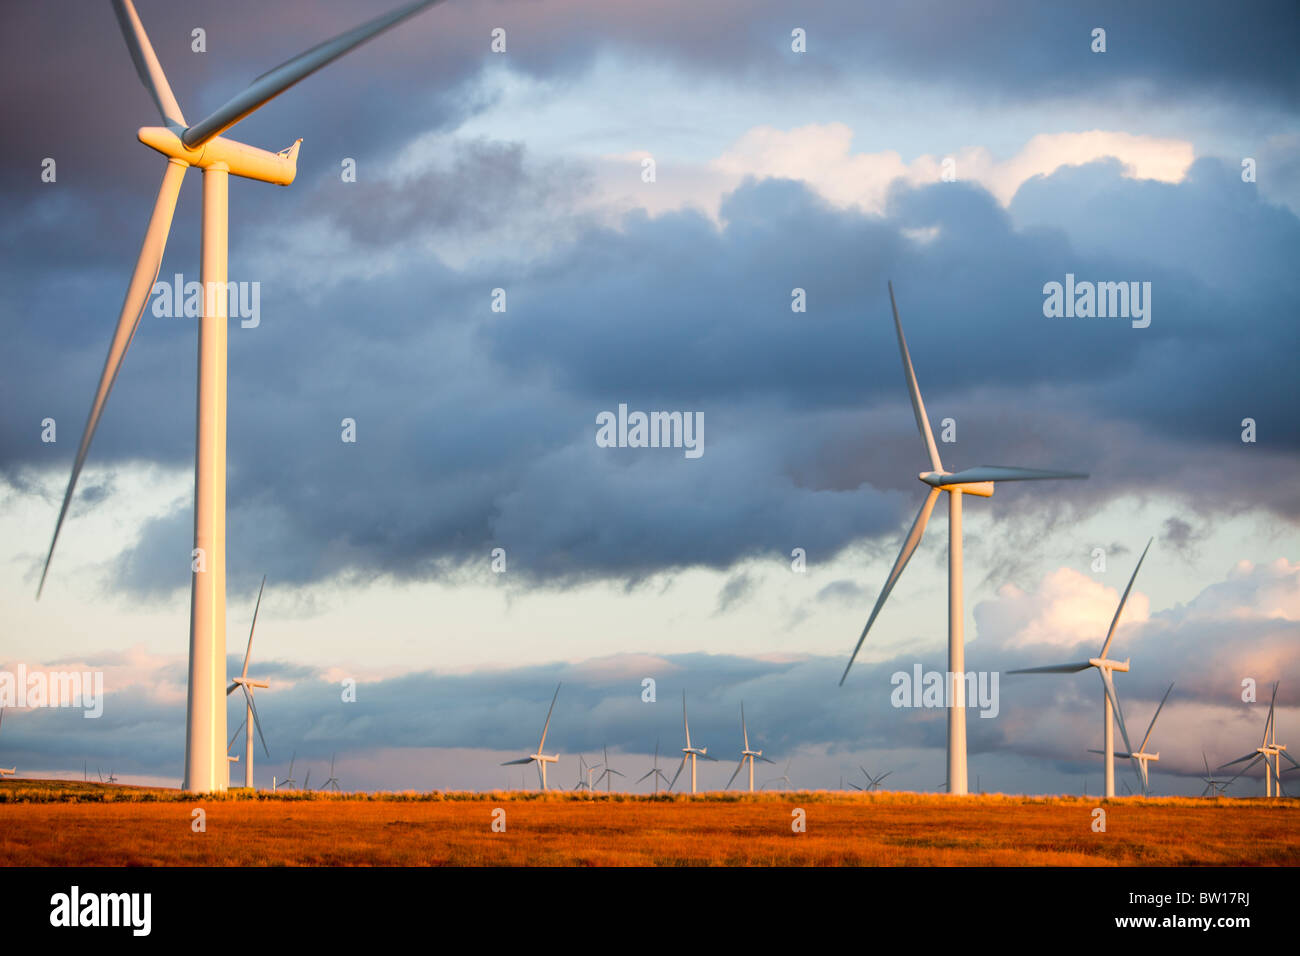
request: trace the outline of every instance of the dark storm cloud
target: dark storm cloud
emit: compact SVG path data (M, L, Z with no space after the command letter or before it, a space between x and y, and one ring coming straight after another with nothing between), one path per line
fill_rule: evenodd
M417 251L441 230L436 219L403 213L397 234L386 237L378 213L312 196L315 215L355 233L356 251L303 258L296 273L266 262L261 326L230 329L230 508L232 583L255 587L254 567L293 583L347 575L426 578L486 564L491 547L503 547L524 579L560 583L605 576L634 580L667 567L728 567L747 555L788 553L796 545L820 556L895 529L920 504L913 478L890 462L923 461L905 396L884 286L892 276L933 425L954 416L957 444L940 446L949 467L1002 463L1090 470L1088 483L1000 489L990 508L1011 507L1022 521L996 532L1005 562L1025 562L1046 530L1126 492L1171 491L1206 513L1262 507L1291 518L1300 510L1295 487L1268 477L1293 461L1300 423L1288 386L1294 377L1296 217L1242 192L1234 170L1202 160L1186 184L1127 183L1112 164L1062 173L1034 184L1036 208L1050 208L1084 181L1107 200L1070 210L1063 228L1018 227L985 191L957 183L894 191L885 217L833 209L791 181L750 182L724 200L721 231L696 212L627 216L620 230L578 226L575 239L523 264L477 261L455 270ZM50 465L52 509L103 353L104 322L56 317L15 329L20 348L4 356L8 414L0 438L6 474L30 483L29 467ZM93 464L192 461L193 320L145 318L90 457ZM1045 319L1042 286L1065 275L1153 282L1152 326L1134 330L1125 319ZM595 446L596 414L619 406L704 413L704 456L688 460L680 449L603 449ZM171 513L152 520L119 563L121 582L139 591L167 592L188 583L190 504L180 499ZM1188 224L1216 215L1213 240L1190 225L1119 257L1091 241L1090 213L1113 225L1119 203L1175 212ZM509 150L490 151L516 194L547 197L546 174ZM94 297L122 280L115 276L62 291L70 315L95 315ZM1215 262L1226 246L1254 259L1239 282ZM35 424L48 414L59 419L61 443L43 446ZM334 274L360 256L381 265L370 279ZM1243 446L1239 422L1247 412L1261 421L1261 442ZM458 226L468 239L494 224L465 213ZM790 312L790 289L808 289L809 313ZM491 313L490 291L507 287L509 311ZM357 443L341 442L342 419L357 420ZM903 230L938 227L931 242L909 240ZM415 192L413 206L447 201Z

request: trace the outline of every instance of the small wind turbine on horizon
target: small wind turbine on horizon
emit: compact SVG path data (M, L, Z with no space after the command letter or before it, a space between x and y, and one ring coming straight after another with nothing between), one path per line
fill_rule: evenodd
M1012 670L1008 674L1061 673L1078 673L1094 667L1100 675L1103 687L1104 797L1115 797L1113 725L1118 722L1126 753L1131 755L1133 751L1127 735L1123 716L1112 680L1112 671L1125 672L1130 671L1130 660L1118 661L1107 657L1126 603L1138 573L1153 541L1149 539L1122 596L1098 656L1082 662Z
M606 783L607 793L611 791L612 776L616 775L622 778L624 774L612 768L609 762L607 746L603 748L604 763L600 765L605 768L596 782L597 786L603 779Z
M279 789L293 788L297 783L293 776L293 769L296 758L296 751L294 751L291 757L291 760L286 778L278 783L275 788L278 792Z
M40 597L59 535L97 428L156 281L185 172L193 166L203 171L200 273L203 299L198 351L194 531L185 764L182 790L209 793L228 788L229 770L220 742L226 739L226 709L222 689L226 682L226 510L228 279L228 195L230 175L287 187L296 177L300 139L276 154L219 135L295 84L361 44L432 5L436 0L410 3L316 46L255 79L251 85L197 124L188 125L131 0L113 0L114 11L137 72L165 125L139 128L136 138L167 158L163 176L76 455L38 587Z
M259 592L253 617L241 675L233 679L226 691L227 697L237 689L242 689L246 703L246 715L242 726L246 731L245 772L245 788L254 789L253 773L254 757L253 730L255 726L269 760L270 756L254 703L254 688L269 689L269 682L255 680L248 677L248 671L255 628L266 579L264 574Z
M992 497L997 482L1087 478L1084 473L997 466L981 466L951 473L944 469L936 446L902 329L891 281L889 291L897 338L916 423L925 447L931 470L919 473L918 478L930 488L926 497L852 653L840 681L842 686L857 655L885 602L920 542L940 492L949 494L949 627L947 708L948 724L947 771L950 793L967 794L967 750L963 615L962 500L964 495Z
M747 728L742 700L741 707L743 746L740 762L724 789L728 789L736 777L748 762L749 767L748 782L748 792L754 792L754 764L756 759L771 764L775 762L763 756L762 750L754 751L750 749L747 732Z
M1209 765L1207 756L1203 750L1203 759L1205 774L1201 779L1205 782L1206 786L1200 794L1201 797L1222 795L1231 781L1220 780L1214 777Z
M600 766L600 764L588 765L585 760L585 754L580 755L579 779L573 790L576 791L585 789L590 793L593 789L591 776Z
M864 767L860 766L859 768L866 778L869 784L864 788L856 787L854 789L864 790L869 793L879 788L884 779L891 775L893 771L887 771L879 776L874 776Z
M1293 765L1288 771L1300 768L1299 764L1286 752L1286 746L1276 744L1275 721L1275 708L1279 682L1275 682L1261 745L1253 751L1216 769L1222 770L1236 764L1249 761L1229 782L1229 784L1244 774L1259 761L1263 761L1265 773L1266 797L1284 796L1281 781L1280 757L1284 758ZM1274 794L1274 784L1275 778L1278 792Z
M561 684L558 684L546 718L537 750L534 754L524 758L503 762L501 766L537 764L542 791L548 790L547 782L546 763L558 763L559 753L549 756L544 753L545 741L549 727L549 723Z
M1141 744L1137 752L1116 754L1118 758L1127 759L1131 758L1137 762L1142 789L1142 796L1149 797L1149 762L1159 762L1159 753L1150 754L1146 753L1146 746L1150 739L1155 722L1158 716L1174 686L1172 681L1154 715ZM1089 752L1099 754L1104 752L1090 748Z
M781 776L766 781L761 785L760 789L765 789L769 784L782 782L786 785L786 789L793 789L792 783L789 776L789 770L792 762L792 758L790 758Z
M707 747L702 748L692 747L686 705L686 696L683 690L683 711L686 745L682 750L683 758L667 789L671 791L689 759L691 770L691 793L695 794L697 790L697 758L702 758L706 760L716 762L716 758L707 755Z
M0 768L0 777L7 776L11 776L16 774L16 766L12 768ZM2 724L4 711L5 708L0 707L0 724Z
M659 783L661 779L667 785L668 781L667 775L658 769L658 759L661 741L657 740L654 755L653 768L637 780L638 784L649 778L653 778L654 792L657 796Z
M330 771L330 775L326 782L321 786L320 790L329 790L332 788L336 792L342 791L338 780L335 776L335 760L336 754L332 753L331 758Z

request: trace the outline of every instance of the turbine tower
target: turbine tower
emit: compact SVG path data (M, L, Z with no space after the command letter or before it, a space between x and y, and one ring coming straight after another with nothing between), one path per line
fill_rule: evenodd
M265 74L207 118L191 126L186 121L131 0L114 0L114 10L138 74L160 113L164 125L139 129L138 139L167 158L163 176L74 462L38 588L40 597L58 537L95 432L158 275L182 180L190 166L203 170L201 281L205 294L199 326L194 534L184 791L209 792L227 789L229 775L221 742L226 739L225 686L225 605L228 245L228 176L287 186L294 181L300 140L276 154L219 135L295 84L367 40L439 1L412 2L314 47Z
M542 791L548 790L546 768L547 763L558 763L559 754L549 755L544 754L545 740L554 706L561 684L558 684L546 718L537 750L534 754L521 759L503 762L501 766L522 765L537 762Z
M682 748L683 758L668 787L671 791L689 759L691 770L691 793L695 794L697 790L697 757L716 762L716 758L707 755L707 747L702 748L692 747L686 705L685 691L683 694L683 713L685 730L686 746Z
M747 732L747 727L744 714L743 701L741 701L741 708L743 743L744 744L739 764L724 789L728 789L747 762L749 766L748 781L748 792L754 792L754 764L756 759L768 763L775 763L768 758L764 757L761 750L755 751L750 749Z
M660 747L660 741L657 739L654 757L654 761L652 769L636 781L638 784L649 778L653 778L654 792L657 796L660 779L666 786L669 782L667 776L658 767L658 758Z
M270 756L254 704L254 688L269 689L269 682L255 680L248 677L248 670L255 627L266 578L264 574L255 607L241 675L233 679L226 691L227 697L237 689L242 689L246 703L246 714L243 726L246 732L245 775L245 788L254 789L253 774L254 755L253 730L255 726L269 760Z
M1081 662L1058 665L1012 670L1008 674L1049 673L1077 673L1095 667L1103 683L1104 797L1114 797L1114 748L1113 725L1117 720L1124 743L1126 754L1132 755L1132 749L1127 736L1123 715L1118 702L1112 679L1112 671L1127 672L1131 669L1129 658L1122 661L1109 659L1107 655L1127 600L1139 570L1153 540L1149 539L1120 601L1098 657Z
M1172 681L1154 715L1138 751L1131 753L1119 753L1115 755L1121 758L1135 760L1138 766L1143 797L1149 796L1149 762L1159 762L1159 753L1150 754L1146 752L1146 746L1149 741L1156 720L1174 686ZM1089 749L1089 753L1102 753L1102 751Z
M906 380L917 425L929 460L930 470L917 475L930 489L877 600L840 680L841 687L871 627L921 539L940 492L949 494L949 602L947 702L948 720L947 768L950 794L967 794L966 690L964 656L962 586L962 495L993 496L996 482L1087 478L1086 474L1014 467L982 466L953 473L945 472L936 446L903 333L891 283L889 287L891 306Z

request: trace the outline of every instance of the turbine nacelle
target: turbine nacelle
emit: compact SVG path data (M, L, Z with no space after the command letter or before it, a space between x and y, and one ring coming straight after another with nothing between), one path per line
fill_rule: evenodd
M250 688L254 688L269 689L269 683L265 681L258 681L250 678L242 677L231 678L232 682L228 692L233 692L235 687L241 685Z
M980 481L972 482L950 481L956 476L950 473L938 472L921 472L918 477L921 481L934 488L945 491L959 491L963 493L984 497L991 497L994 493L995 482L991 481Z
M1106 658L1090 658L1088 664L1101 670L1105 670L1121 672L1130 672L1130 658L1123 661L1113 660Z
M530 755L530 759L539 763L556 763L559 759L559 754L549 756L544 754L539 753L537 754Z
M226 168L230 174L253 180L284 186L290 185L296 177L296 165L301 139L297 140L287 149L274 153L220 136L214 137L193 148L186 146L180 136L170 127L145 127L138 129L137 136L140 142L170 158L196 168Z

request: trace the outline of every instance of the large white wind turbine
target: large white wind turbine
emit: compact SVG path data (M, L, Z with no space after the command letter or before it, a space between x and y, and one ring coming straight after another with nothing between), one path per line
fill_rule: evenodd
M768 758L764 757L761 750L755 751L750 749L747 732L747 728L742 700L741 707L743 746L740 762L724 789L728 789L747 762L749 766L748 781L748 788L751 794L754 790L754 766L755 760L761 760L766 763L775 763Z
M1131 589L1153 539L1149 539L1148 543L1139 559L1118 606L1098 657L1082 662L1013 670L1008 674L1049 673L1077 673L1095 667L1100 676L1103 688L1104 797L1114 797L1114 748L1113 723L1118 722L1127 755L1132 755L1133 751L1128 739L1122 711L1119 705L1112 678L1112 671L1127 672L1131 669L1129 658L1122 661L1108 659L1107 655Z
M651 770L638 779L638 784L649 778L653 778L654 793L657 794L660 780L667 785L669 782L667 776L658 767L658 758L660 747L660 741L657 740L655 749L653 766Z
M376 35L437 2L432 0L410 3L314 47L265 74L207 118L194 125L187 124L131 0L114 0L114 10L139 76L161 114L163 126L140 128L136 137L168 160L75 458L38 589L40 596L58 537L95 432L157 277L182 181L190 166L203 170L201 281L205 293L199 329L194 541L184 790L198 792L224 790L229 782L222 740L226 740L225 686L225 565L228 284L227 276L228 182L230 175L286 186L294 181L300 141L275 154L223 137L221 133L312 73Z
M686 745L682 750L684 756L668 787L668 791L672 789L686 764L689 759L691 770L691 791L693 795L697 792L697 757L716 762L716 758L707 755L707 747L699 748L692 746L687 713L685 692L683 692L683 711Z
M0 768L0 777L10 775L15 775L16 771L16 766L12 768ZM2 723L3 718L4 708L0 708L0 723Z
M980 466L953 473L947 472L942 465L925 409L899 318L891 282L889 288L891 306L907 384L918 429L923 440L931 469L917 475L930 489L857 642L840 681L842 685L871 627L921 539L940 492L949 494L949 564L948 721L947 775L951 794L967 794L966 689L964 653L962 594L962 495L993 496L996 482L1053 479L1087 478L1087 474L1059 471L996 466Z
M1285 758L1295 770L1300 766L1286 751L1286 746L1276 744L1275 721L1275 706L1279 684L1275 682L1261 745L1252 752L1221 766L1220 770L1242 762L1249 761L1229 782L1235 781L1258 762L1262 760L1264 765L1267 797L1282 796L1281 773L1280 758ZM1277 794L1274 793L1274 780L1277 784Z
M531 763L537 763L542 791L548 790L547 781L546 764L558 762L559 754L549 755L544 754L545 741L551 717L561 684L558 684L546 718L537 750L534 754L521 759L503 762L501 766L524 765Z
M1154 715L1141 744L1137 751L1132 753L1119 753L1115 756L1124 759L1134 759L1137 763L1144 797L1149 796L1149 763L1153 761L1159 762L1159 753L1150 754L1146 752L1146 746L1149 741L1157 718L1174 686L1172 681ZM1089 753L1103 753L1103 751L1090 749Z
M254 754L253 731L255 726L269 760L270 756L254 703L254 688L269 689L269 682L257 680L247 677L256 622L266 579L264 575L255 607L241 675L233 679L226 691L227 697L237 689L242 689L246 704L246 714L243 726L246 732L245 769L245 787L250 789L254 788L253 775Z

